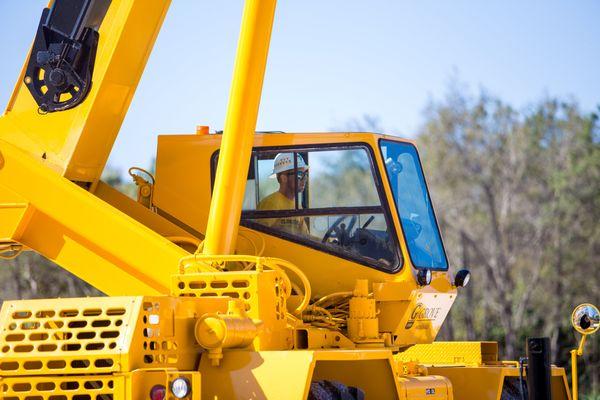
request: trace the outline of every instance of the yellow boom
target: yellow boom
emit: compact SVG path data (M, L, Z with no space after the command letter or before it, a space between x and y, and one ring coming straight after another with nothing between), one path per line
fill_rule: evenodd
M168 293L170 275L176 271L179 259L188 253L145 225L157 226L165 233L191 235L156 215L146 216L144 225L102 201L95 194L109 201L119 197L99 180L168 8L170 1L113 0L99 31L101 38L95 64L93 85L85 101L76 108L54 113L41 113L25 84L25 64L4 114L0 120L0 244L17 243L42 254L109 295L147 295ZM133 208L126 198L117 200L119 208ZM145 213L134 205L137 213Z
M246 183L245 173L249 164L257 118L276 4L276 0L246 0L227 114L221 147L220 161L217 169L204 246L204 253L209 255L222 254L230 254L234 251Z

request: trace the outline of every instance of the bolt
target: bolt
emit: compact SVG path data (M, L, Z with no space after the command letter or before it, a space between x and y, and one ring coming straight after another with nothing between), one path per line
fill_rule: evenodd
M54 69L50 72L48 81L55 87L61 86L66 82L66 77L64 71L60 69Z

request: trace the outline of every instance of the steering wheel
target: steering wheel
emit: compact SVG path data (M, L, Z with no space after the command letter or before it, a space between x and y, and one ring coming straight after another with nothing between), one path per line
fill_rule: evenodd
M349 217L349 215L345 215L338 218L325 233L321 242L325 243L332 237L338 238L340 241L339 245L343 245L345 243L342 243L343 239L351 230L354 226L357 220L357 216L352 216L348 229L342 224L341 224L343 220Z
M375 216L371 215L369 218L364 224L361 228L362 229L366 229L367 226L371 224L371 223L375 218Z

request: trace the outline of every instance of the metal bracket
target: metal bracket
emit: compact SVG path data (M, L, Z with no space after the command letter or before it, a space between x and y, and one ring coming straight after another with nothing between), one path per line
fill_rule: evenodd
M99 37L98 30L112 0L56 0L51 8L44 8L26 68L24 82L37 103L42 114L70 109L78 105L87 97L92 85L92 76Z

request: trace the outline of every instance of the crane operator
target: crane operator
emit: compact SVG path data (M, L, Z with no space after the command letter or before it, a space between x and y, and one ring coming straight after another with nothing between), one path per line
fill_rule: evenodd
M273 172L270 177L276 178L279 184L279 189L262 199L257 206L257 210L295 210L295 198L296 194L301 194L305 190L308 177L308 166L300 154L296 154L296 170L293 159L294 153L278 153L274 160ZM309 234L308 226L304 217L297 216L295 217L287 217L263 219L261 223L285 232L297 235L308 236Z

